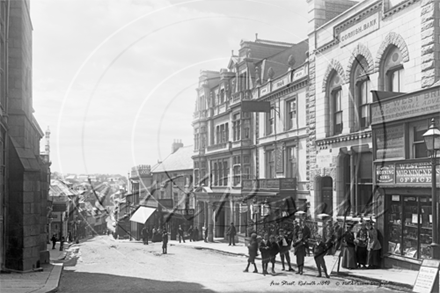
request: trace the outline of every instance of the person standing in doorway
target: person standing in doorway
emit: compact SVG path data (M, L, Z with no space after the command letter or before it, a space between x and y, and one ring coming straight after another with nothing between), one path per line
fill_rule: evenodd
M231 246L231 243L234 247L236 245L235 242L236 229L233 222L232 222L227 231L227 235L229 236L229 246Z
M179 225L178 230L179 239L179 243L181 243L182 239L185 244L185 242L184 233L182 228L181 225Z

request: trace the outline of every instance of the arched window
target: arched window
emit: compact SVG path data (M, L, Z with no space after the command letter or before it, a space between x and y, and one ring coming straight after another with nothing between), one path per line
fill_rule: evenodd
M351 83L352 87L353 102L355 106L354 112L355 114L355 130L364 129L368 127L371 124L369 107L372 100L369 75L368 74L368 64L366 60L363 56L360 55L355 58L352 74L352 81Z
M397 46L391 45L386 51L381 65L380 76L380 84L383 90L393 92L404 92L404 75L403 58L402 54Z
M341 88L342 81L340 77L335 70L333 71L327 85L328 112L328 117L327 122L328 126L328 135L337 135L342 133L343 127L343 119L342 96L342 86Z

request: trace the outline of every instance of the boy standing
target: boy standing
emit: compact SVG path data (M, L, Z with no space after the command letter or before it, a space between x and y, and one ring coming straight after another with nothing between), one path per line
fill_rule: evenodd
M327 248L322 239L321 235L316 235L316 242L313 247L313 252L315 261L318 271L318 277L322 276L321 272L321 268L322 268L325 274L326 278L330 278L327 272L326 264L325 263L324 256L327 252Z
M279 252L279 246L276 240L276 239L275 235L271 235L269 239L269 254L270 258L269 259L272 264L272 271L271 269L272 274L275 274L274 268L276 256Z
M268 273L267 268L268 270L268 265L270 258L270 254L269 237L268 233L265 233L264 236L259 245L259 249L261 253L262 259L262 265L263 275L269 274Z

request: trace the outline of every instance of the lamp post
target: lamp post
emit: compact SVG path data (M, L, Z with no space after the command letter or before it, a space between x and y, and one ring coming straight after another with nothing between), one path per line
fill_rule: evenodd
M438 224L437 203L438 201L436 193L436 159L437 151L440 150L440 130L435 127L435 121L433 117L432 119L428 131L423 134L423 136L427 149L431 155L431 163L432 167L431 171L432 191L432 238L432 251L432 259L440 259L440 247L438 241Z

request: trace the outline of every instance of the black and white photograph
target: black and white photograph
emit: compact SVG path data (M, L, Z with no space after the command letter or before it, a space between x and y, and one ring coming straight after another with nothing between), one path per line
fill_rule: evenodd
M440 0L0 0L0 293L167 292L233 293L238 292L440 292Z

